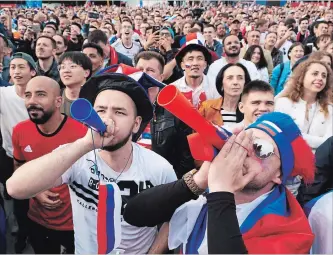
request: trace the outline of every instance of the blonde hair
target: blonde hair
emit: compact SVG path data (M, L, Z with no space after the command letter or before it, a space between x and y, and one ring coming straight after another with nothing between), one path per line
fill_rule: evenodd
M304 80L305 76L309 69L312 64L319 64L325 67L327 71L327 77L326 84L323 90L317 94L317 100L319 104L323 110L326 118L328 115L328 105L332 103L332 72L329 66L317 60L306 60L300 64L293 72L293 74L289 80L287 88L281 93L281 97L286 97L294 102L298 102L300 98L304 95Z

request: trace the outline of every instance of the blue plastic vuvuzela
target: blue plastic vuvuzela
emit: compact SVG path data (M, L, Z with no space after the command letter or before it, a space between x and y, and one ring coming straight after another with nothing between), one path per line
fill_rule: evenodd
M83 98L79 98L72 103L70 109L71 116L76 120L83 123L92 128L100 133L104 133L106 130L106 125L105 125L100 117L94 109L89 101Z

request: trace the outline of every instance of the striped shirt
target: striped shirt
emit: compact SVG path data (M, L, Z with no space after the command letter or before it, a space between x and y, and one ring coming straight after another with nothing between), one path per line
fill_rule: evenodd
M221 109L221 113L224 125L228 127L232 128L237 125L236 118L236 112L231 112L227 111L222 108Z

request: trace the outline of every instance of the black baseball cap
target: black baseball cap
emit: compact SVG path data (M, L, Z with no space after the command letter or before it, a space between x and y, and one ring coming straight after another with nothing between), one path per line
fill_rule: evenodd
M93 106L96 99L97 95L101 92L105 90L116 90L124 93L128 95L134 102L136 106L137 110L137 115L142 117L142 123L144 123L151 120L153 116L153 107L151 103L147 93L143 87L136 81L132 78L126 75L118 73L106 73L91 77L82 87L80 92L79 97L87 99Z

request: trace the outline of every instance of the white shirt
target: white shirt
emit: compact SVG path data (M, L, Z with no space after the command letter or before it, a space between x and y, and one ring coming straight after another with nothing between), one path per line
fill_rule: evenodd
M285 62L289 61L288 54L289 48L291 47L292 43L290 41L286 40L284 43L279 49L283 54L283 62Z
M64 173L62 177L63 183L69 183L73 214L73 218L75 237L75 254L97 254L98 250L97 243L97 217L98 191L99 179L97 174L94 170L94 154L92 150L74 163L68 171ZM117 179L117 183L121 192L123 201L122 210L126 205L126 201L145 189L162 184L169 183L177 179L172 166L163 158L157 154L134 143L133 143L133 158L132 163L129 169L121 174L112 170L96 151L98 169L100 173L101 182L109 183ZM153 242L157 233L157 227L136 227L126 223L121 215L121 234L122 238L121 243L118 249L122 250L126 253L139 254L147 253Z
M262 80L268 83L269 83L269 76L267 67L263 67L265 68L258 69L259 74L260 76L260 80Z
M264 32L260 34L260 45L264 45L266 36L268 32Z
M291 116L299 128L302 132L303 137L309 145L313 150L313 152L324 142L331 136L333 135L333 107L330 103L328 106L328 113L326 117L324 113L319 104L315 104L318 106L313 105L309 111L310 115L309 122L305 119L306 111L306 102L300 98L297 102L292 102L289 98L285 97L279 97L275 99L275 111L285 113Z
M333 237L333 216L332 212L333 204L333 192L329 192L321 197L315 204L312 208L308 218L310 226L315 237L311 250L311 254L333 254L333 247L332 243Z
M196 107L198 107L201 102L209 99L213 99L214 97L214 93L216 89L214 86L214 88L208 83L208 79L206 75L204 75L203 78L202 83L195 89L194 90L186 84L185 76L184 76L171 84L175 86L183 93L190 92L192 92L192 104ZM201 100L200 96L202 96L203 91L206 97L206 99L205 100Z
M6 152L9 157L13 157L12 135L13 129L19 122L29 119L29 115L25 106L24 99L18 96L15 90L15 85L11 86L5 87L0 87L0 124L1 132L3 140L3 144L2 145Z
M213 99L217 99L218 98L222 96L217 92L216 87L216 78L219 72L224 66L228 64L228 63L224 57L221 57L223 58L217 60L210 65L207 75L209 84L211 89L214 90L213 95ZM245 60L240 58L238 62L245 66L246 70L247 69L252 80L260 79L260 75L255 64L250 61Z
M169 239L168 241L169 249L174 249L178 247L183 244L185 247L189 237L191 234L201 210L202 206L206 203L206 197L201 196L196 200L192 200L184 204L177 209L173 215L170 221L169 230ZM236 213L239 225L240 227L249 215L273 190L271 191L260 196L251 202L237 205L236 208ZM207 237L207 228L201 245L198 250L199 254L208 254Z
M141 47L139 43L135 41L132 41L132 46L129 48L125 47L122 42L123 41L119 38L118 40L111 45L116 51L121 53L125 55L131 59L133 60L135 55L140 51Z

